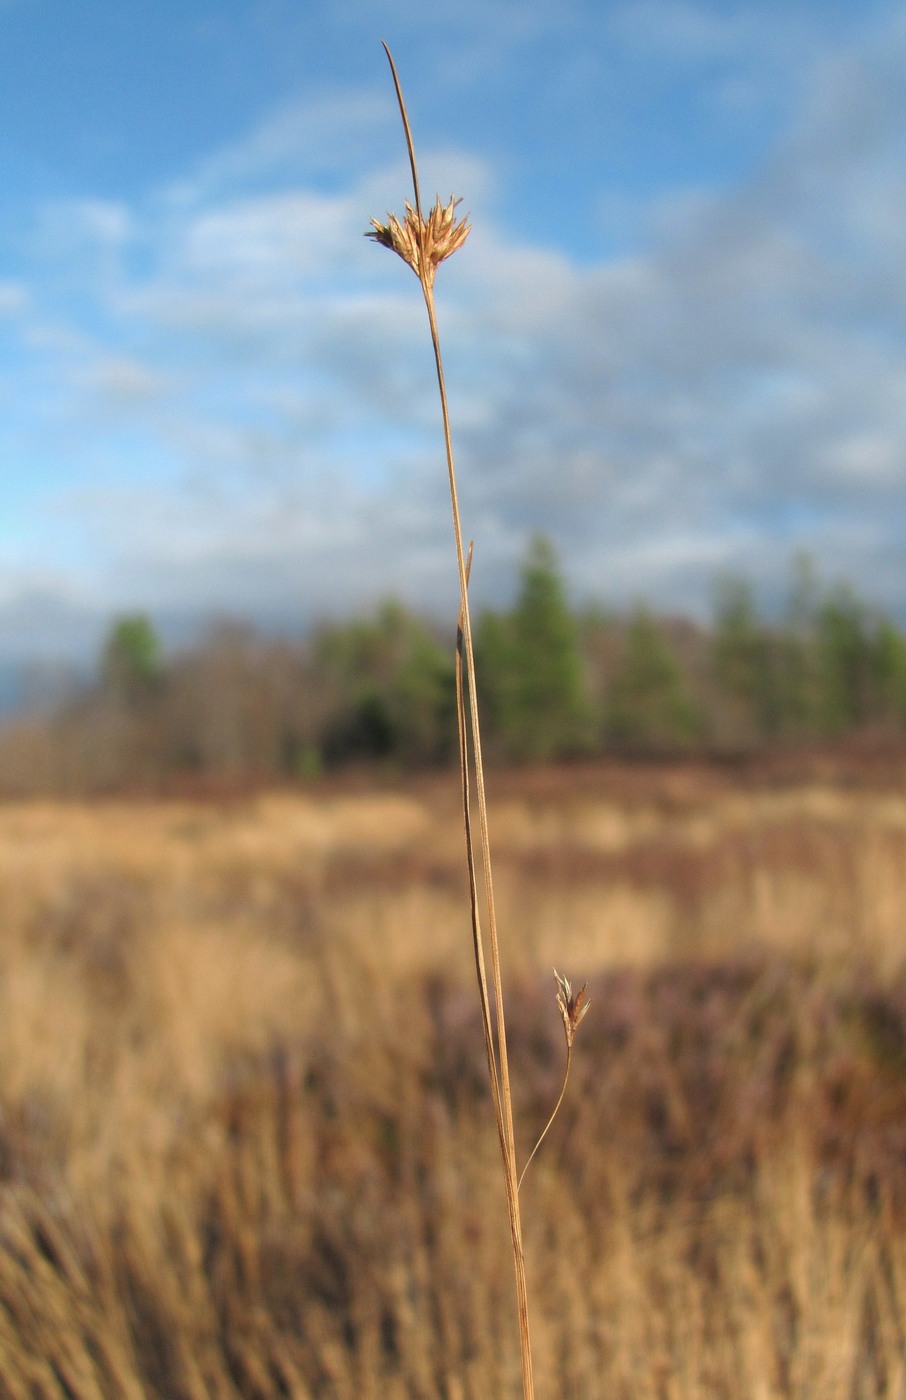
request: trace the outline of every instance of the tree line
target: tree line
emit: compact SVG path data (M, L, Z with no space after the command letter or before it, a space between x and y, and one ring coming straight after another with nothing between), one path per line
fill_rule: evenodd
M698 749L724 750L832 739L867 732L890 737L906 732L906 640L893 622L844 585L826 586L805 559L797 561L787 612L778 622L760 616L750 585L738 576L720 581L711 625L655 615L642 605L623 616L596 607L570 608L554 549L546 538L536 537L523 563L516 601L508 610L484 611L474 629L485 752L496 763L533 763L603 754L670 754ZM392 600L370 616L321 626L303 641L269 637L244 624L217 625L194 647L167 656L148 616L123 616L110 628L94 684L48 714L16 720L0 736L0 787L7 792L89 792L164 785L194 777L236 782L303 780L356 764L411 770L447 764L455 753L454 661L451 635Z

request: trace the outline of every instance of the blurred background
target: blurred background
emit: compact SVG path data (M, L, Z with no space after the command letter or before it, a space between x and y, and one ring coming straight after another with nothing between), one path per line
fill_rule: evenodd
M30 0L7 0L0 9L0 463L0 693L6 714L48 705L124 666L136 684L207 647L200 668L261 668L260 650L285 639L280 670L312 668L311 637L356 619L380 632L426 628L446 656L457 591L430 353L417 285L405 267L361 235L409 194L408 167L381 37L392 44L408 96L426 196L461 194L475 229L438 283L467 534L476 538L476 605L511 619L541 544L582 643L585 715L559 748L584 749L625 734L620 698L601 694L600 668L612 675L640 609L675 681L668 741L902 719L903 534L906 529L904 277L906 9L899 3L556 3L219 3L95 6L89 14ZM807 668L834 667L827 646L860 653L859 697L777 697L778 681L752 678L784 644L824 628ZM336 704L332 725L283 736L283 764L309 766L344 746ZM333 684L381 691L349 633L330 644ZM714 679L712 632L728 623L745 655ZM398 740L366 733L350 742L389 751ZM486 653L504 647L500 626L485 633Z
M553 965L591 996L564 1105L522 1187L538 1396L567 1400L902 1400L906 1393L906 576L901 566L906 525L906 2L695 3L673 0L330 0L0 0L0 1400L514 1400L521 1390L505 1207L477 1001L455 756L452 656L458 592L436 390L420 288L404 264L362 235L409 195L409 169L381 38L393 47L408 99L427 199L461 194L475 229L437 282L467 538L474 537L475 635L520 1163L547 1122L564 1074Z

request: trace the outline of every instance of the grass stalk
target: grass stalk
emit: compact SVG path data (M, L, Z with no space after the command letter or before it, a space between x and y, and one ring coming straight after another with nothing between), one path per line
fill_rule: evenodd
M468 590L468 578L461 529L448 408L432 287L421 278L433 344L441 405L461 593L460 612L461 649L465 660L465 678L460 663L458 681L460 699L457 705L464 711L463 686L468 692L470 725L460 724L461 772L466 779L463 789L463 807L470 876L470 896L474 944L495 1111L501 1145L515 1270L524 1392L525 1400L534 1400L534 1392L527 1285L522 1234L511 1087L508 1062L503 989L492 868L489 825L483 765ZM494 1045L490 1014L477 890L475 879L468 775L471 767L474 771L491 964L491 974L496 1022L496 1067L491 1061ZM471 735L471 766L468 745Z
M564 1026L566 1041L566 1059L564 1076L560 1092L554 1107L529 1156L520 1174L517 1189L520 1190L528 1168L536 1155L555 1119L563 1102L568 1084L573 1053L575 1034L590 1005L586 983L574 997L569 981L558 973L554 972L558 987L557 1003L560 1010Z
M404 219L389 214L386 225L373 219L369 236L396 252L418 276L427 312L440 401L460 591L456 657L456 697L462 795L473 942L491 1092L502 1159L515 1272L524 1400L534 1400L534 1389L528 1299L519 1196L522 1179L557 1115L569 1081L574 1035L588 1008L586 985L573 997L568 980L555 972L558 988L557 1001L564 1024L567 1052L564 1080L557 1103L518 1178L502 978L469 600L469 582L473 544L464 550L449 411L434 294L436 268L463 244L470 230L466 218L457 222L455 197L444 207L438 197L426 216L422 208L415 151L403 93L393 58L385 43L405 135L413 185L414 207L406 201ZM491 975L486 964L476 860L476 844L480 853ZM472 814L472 774L479 828L476 842Z
M414 145L400 81L389 46L383 44L391 70L404 129L413 182L414 210L407 202L404 222L391 215L386 226L373 220L372 236L398 253L417 274L422 289L429 325L440 401L460 593L457 657L457 702L463 806L474 949L492 1097L504 1171L506 1197L515 1271L524 1400L534 1400L534 1389L527 1286L518 1187L516 1149L506 1035L505 1012L492 869L490 835L482 754L469 597L469 560L464 549L449 412L434 294L434 276L438 265L464 242L469 230L466 220L456 223L454 198L444 208L438 198L427 218L423 215ZM493 993L493 1018L485 957L476 869L472 815L471 772L474 777L490 960L490 988Z

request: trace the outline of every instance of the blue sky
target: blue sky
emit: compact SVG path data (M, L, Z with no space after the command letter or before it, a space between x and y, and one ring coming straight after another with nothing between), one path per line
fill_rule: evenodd
M396 595L441 617L456 614L456 579L430 354L416 280L398 259L362 237L371 216L402 208L409 174L381 38L392 45L408 98L426 196L460 194L475 226L468 244L437 278L467 534L476 538L475 591L481 601L504 600L532 530L553 536L573 595L625 607L637 599L706 616L721 572L747 573L766 607L781 600L797 550L906 622L906 5L885 0L723 4L676 0L436 0L429 6L406 0L179 0L0 0L0 658L86 654L114 613L143 608L177 634L224 613L294 628Z

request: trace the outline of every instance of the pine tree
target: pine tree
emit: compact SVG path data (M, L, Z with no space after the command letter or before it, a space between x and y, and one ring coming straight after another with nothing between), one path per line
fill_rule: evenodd
M131 703L140 700L151 692L162 674L163 664L162 648L159 637L149 618L144 613L122 616L111 627L103 651L101 670L103 684L119 698Z
M704 718L688 691L681 669L657 623L646 609L640 607L632 617L626 632L624 661L609 687L605 715L605 735L610 742L633 748L671 748L684 745L700 737L704 729Z
M588 745L589 714L578 626L569 609L553 545L539 534L532 539L521 573L520 588L516 604L509 617L488 616L479 629L479 682L488 705L488 716L494 725L506 754L520 761L543 761L575 754Z

